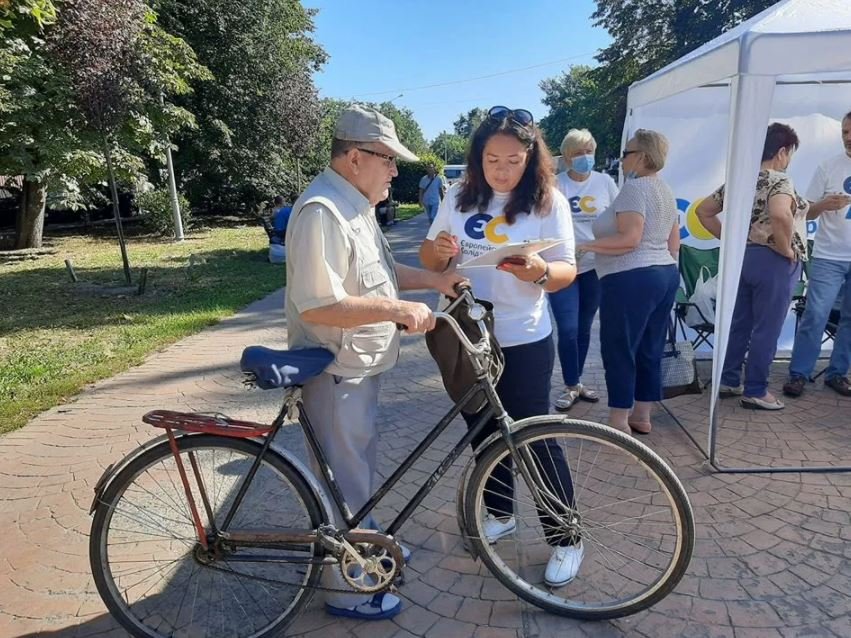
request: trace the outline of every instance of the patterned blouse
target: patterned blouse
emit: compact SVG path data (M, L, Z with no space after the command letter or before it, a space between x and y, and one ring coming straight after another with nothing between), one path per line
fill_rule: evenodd
M768 209L768 201L772 196L780 194L790 195L793 199L793 208L792 212L794 220L792 239L792 249L798 261L807 261L806 242L802 233L806 232L806 216L809 206L809 202L797 194L789 177L784 173L772 170L761 170L759 173L751 216L748 243L773 247L775 243L772 225ZM724 193L725 186L721 185L710 197L723 208Z

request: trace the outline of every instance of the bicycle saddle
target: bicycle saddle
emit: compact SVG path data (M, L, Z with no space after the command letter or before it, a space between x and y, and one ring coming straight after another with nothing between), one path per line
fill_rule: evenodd
M331 352L323 348L311 348L295 350L277 350L260 346L249 346L243 350L240 363L241 369L244 373L254 375L256 385L262 389L271 389L302 385L309 379L323 372L335 357Z

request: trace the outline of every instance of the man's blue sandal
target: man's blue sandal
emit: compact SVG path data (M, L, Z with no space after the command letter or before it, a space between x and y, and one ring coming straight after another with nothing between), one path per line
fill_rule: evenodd
M392 594L382 592L374 595L370 600L351 608L336 607L326 603L326 611L332 615L357 619L362 620L376 620L387 619L395 616L401 611L402 603L400 599Z

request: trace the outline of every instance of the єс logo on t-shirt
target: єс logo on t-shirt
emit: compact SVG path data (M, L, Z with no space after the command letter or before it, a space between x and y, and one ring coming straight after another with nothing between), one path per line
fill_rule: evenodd
M500 244L509 241L509 237L498 230L500 226L507 224L506 218L502 215L495 217L485 213L477 213L469 218L464 226L464 231L469 238L479 241L486 239L491 243L496 244Z
M571 213L576 214L582 213L590 215L599 212L595 205L596 197L591 195L587 195L585 196L575 196L569 198L569 202Z

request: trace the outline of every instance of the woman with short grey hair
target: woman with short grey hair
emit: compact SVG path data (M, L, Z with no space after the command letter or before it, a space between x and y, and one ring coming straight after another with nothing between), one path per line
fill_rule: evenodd
M577 263L578 276L572 285L547 296L556 322L558 339L558 354L565 388L554 403L555 410L568 411L578 400L597 402L600 398L595 391L582 383L581 378L589 346L592 323L600 303L600 287L594 264L594 254L586 253ZM561 143L561 151L566 170L557 175L557 186L569 202L576 242L593 241L592 225L598 214L607 208L617 195L618 189L611 177L594 169L597 143L588 129L570 129Z
M668 148L667 138L657 132L640 128L627 143L621 159L625 183L610 207L595 220L593 228L596 239L577 246L577 250L594 252L601 290L600 317L600 336L610 412L609 425L627 432L649 433L651 429L650 415L652 403L662 399L661 362L670 316L679 282L677 263L680 236L676 201L671 189L657 174L665 165Z

